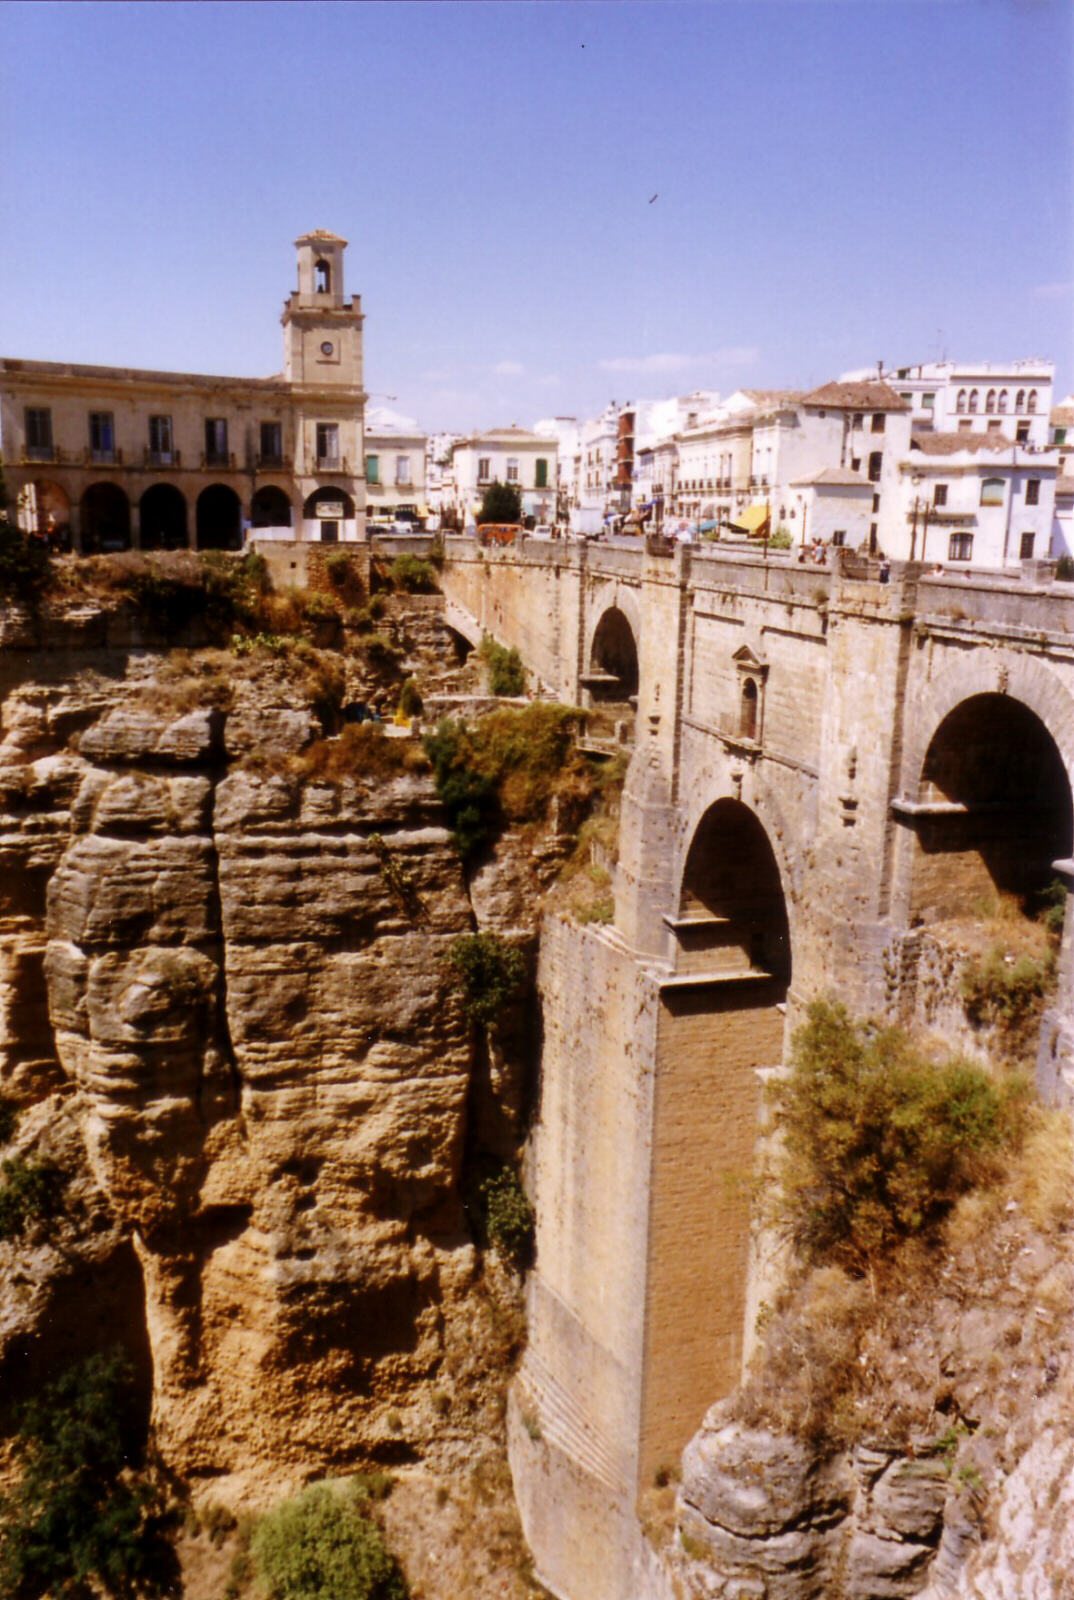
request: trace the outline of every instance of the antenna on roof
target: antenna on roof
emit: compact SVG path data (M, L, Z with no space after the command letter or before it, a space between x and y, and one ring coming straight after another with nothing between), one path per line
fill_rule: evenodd
M883 379L883 363L881 359L877 360L878 379Z

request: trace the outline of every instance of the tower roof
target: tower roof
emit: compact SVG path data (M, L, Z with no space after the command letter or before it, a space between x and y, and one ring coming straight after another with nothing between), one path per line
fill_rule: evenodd
M301 236L295 240L296 246L303 243L308 242L337 243L346 246L349 241L325 229L318 229Z

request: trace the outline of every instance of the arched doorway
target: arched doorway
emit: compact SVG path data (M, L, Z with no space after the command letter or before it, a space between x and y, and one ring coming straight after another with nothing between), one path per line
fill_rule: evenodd
M203 490L198 498L196 510L196 537L198 550L223 550L238 551L242 546L241 504L236 493L226 485L214 484Z
M85 554L108 553L130 549L131 539L130 503L125 492L114 483L102 482L88 487L82 495L80 507L81 523L81 548Z
M273 485L266 485L256 490L251 505L251 521L254 528L281 527L290 527L292 520L292 509L290 501L282 489Z
M171 484L155 484L142 495L139 508L140 547L145 550L172 550L186 548L188 542L186 501L180 490Z
M660 983L650 1164L649 1235L641 1475L648 1480L661 1463L675 1459L713 1402L731 1392L740 1380L745 1332L750 1250L749 1174L760 1127L761 1074L781 1063L784 1028L783 1004L791 974L791 947L780 873L766 830L751 808L730 797L717 800L702 816L686 854L676 914L670 918L673 973ZM684 1254L672 1241L689 1236L690 1248Z
M910 911L912 919L924 922L979 915L981 904L1001 894L1016 897L1027 911L1053 880L1052 861L1070 857L1074 822L1070 782L1060 752L1043 721L1021 701L1000 693L983 693L960 702L939 724L926 751L914 820L916 828Z
M331 543L338 542L348 521L352 522L355 515L354 502L344 490L331 487L322 487L307 497L304 506L304 518L316 525L307 531L309 537Z

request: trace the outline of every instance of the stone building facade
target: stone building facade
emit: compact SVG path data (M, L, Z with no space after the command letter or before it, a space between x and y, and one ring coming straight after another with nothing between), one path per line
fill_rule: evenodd
M250 527L261 537L333 541L363 538L365 513L362 315L360 297L344 298L344 239L320 230L297 239L298 285L284 304L284 371L275 377L255 379L0 358L0 432L10 513L25 529L86 553L161 548L239 549Z

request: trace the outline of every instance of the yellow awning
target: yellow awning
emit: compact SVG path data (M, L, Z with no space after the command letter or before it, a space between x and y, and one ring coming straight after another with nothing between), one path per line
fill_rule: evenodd
M729 519L735 528L750 535L759 535L763 530L765 523L769 521L770 515L770 508L762 503L755 503L744 508Z

